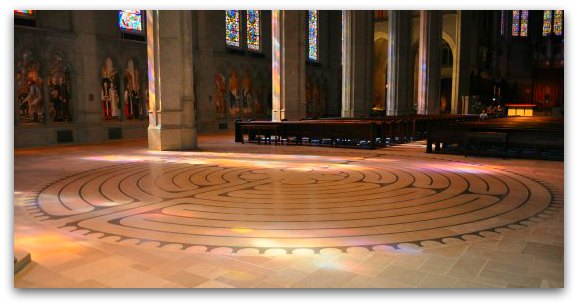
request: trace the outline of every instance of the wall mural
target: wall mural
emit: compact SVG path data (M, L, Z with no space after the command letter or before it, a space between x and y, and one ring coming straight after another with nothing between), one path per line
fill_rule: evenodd
M327 116L327 88L325 80L321 77L315 78L308 76L306 83L306 117L311 118L318 118Z
M36 123L44 121L43 103L42 80L40 74L40 64L35 58L32 52L26 51L22 53L20 60L16 63L16 77L15 75L16 95L20 119L20 123Z
M68 67L64 63L62 55L59 53L55 53L52 58L48 72L48 78L47 82L49 95L49 104L48 113L53 122L67 122L72 121L71 108L70 79L70 75Z
M271 88L270 75L263 69L257 69L243 65L237 65L237 67L227 67L231 63L228 63L218 68L214 76L214 88L213 99L215 104L216 118L264 118L270 115L270 107L267 106L267 88Z
M242 82L242 86L243 86L241 99L242 113L246 115L248 114L252 114L253 102L252 81L250 72L247 68L243 76Z
M253 113L258 116L264 116L265 114L265 106L263 101L264 93L263 83L259 83L255 85L255 86L253 98Z
M134 67L134 63L132 59L128 59L127 66L124 71L124 90L125 112L125 119L138 119L145 118L147 114L143 101L140 88L140 75L138 70Z
M103 66L101 70L101 99L103 115L103 119L107 120L111 120L114 118L120 118L120 100L118 94L118 84L117 71L115 67L111 58L106 58L104 62Z
M226 105L226 83L225 78L222 74L218 73L214 77L215 85L214 98L215 102L217 118L225 117Z
M239 102L240 98L239 93L239 83L236 70L232 70L230 73L229 78L229 110L230 114L234 116L238 116L240 112Z

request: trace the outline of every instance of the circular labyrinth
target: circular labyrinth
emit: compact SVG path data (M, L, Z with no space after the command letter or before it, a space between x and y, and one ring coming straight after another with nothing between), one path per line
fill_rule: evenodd
M29 208L32 214L58 227L109 241L138 245L172 246L180 249L201 248L210 250L225 247L235 252L241 249L256 249L263 252L269 249L282 249L288 252L302 248L318 251L324 248L337 248L345 251L352 247L378 248L386 246L395 247L403 243L422 244L427 241L443 242L449 238L460 238L519 225L554 212L560 206L546 187L537 181L506 171L457 162L402 158L397 160L370 158L356 160L303 157L303 160L270 160L194 162L190 161L131 162L85 172L62 179L42 188Z

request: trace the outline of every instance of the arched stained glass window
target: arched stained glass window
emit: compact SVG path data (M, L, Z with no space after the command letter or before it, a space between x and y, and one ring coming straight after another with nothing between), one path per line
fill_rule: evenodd
M523 10L521 11L520 26L520 36L522 37L526 37L528 34L528 10Z
M513 10L512 13L512 36L519 36L520 28L520 11L518 10Z
M36 11L34 10L14 10L14 25L24 26L35 27L36 25Z
M342 22L341 27L341 34L342 41L341 39L342 47L343 48L344 48L345 34L345 29L346 17L345 13L346 14L345 10L342 10L341 18Z
M308 10L308 47L309 45L308 54L308 58L313 61L318 61L318 10Z
M558 35L562 35L563 31L563 10L558 10L554 11L554 34L560 36Z
M240 47L240 15L238 10L226 10L226 44L232 46L236 47Z
M506 31L506 11L501 11L500 14L500 33L501 35L505 35Z
M552 28L552 11L550 10L544 10L543 17L543 31L542 35L545 36L547 36L551 34Z
M33 16L34 16L35 12L35 10L14 10L15 15L20 16L28 17Z
M247 43L248 49L255 51L260 51L261 46L260 45L261 42L260 39L261 30L260 25L260 10L248 10L246 15L247 21L246 19L247 31Z
M122 30L133 32L142 32L143 28L142 14L140 10L119 10L118 17L118 27Z

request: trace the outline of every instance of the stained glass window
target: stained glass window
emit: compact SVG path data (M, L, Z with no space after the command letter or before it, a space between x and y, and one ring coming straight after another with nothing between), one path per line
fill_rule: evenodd
M16 15L23 16L34 16L35 12L35 10L14 10L14 12Z
M226 41L227 45L236 47L240 47L240 14L238 10L226 10Z
M528 10L523 10L521 11L520 30L520 36L525 37L527 36L528 32Z
M552 26L552 11L550 10L544 10L543 17L543 31L542 35L545 36L547 36L551 34Z
M345 16L346 12L345 10L342 10L342 21L341 28L342 48L344 48L345 35L345 31L346 15Z
M317 61L318 59L318 10L308 10L308 27L309 31L308 36L308 45L309 43L308 57L310 60Z
M558 10L554 11L554 34L560 36L558 35L562 35L563 31L563 10Z
M521 12L518 10L513 10L512 13L512 36L519 36L520 17L519 13Z
M138 32L142 32L143 26L142 14L140 10L119 10L118 17L118 25L120 29L130 31Z
M501 11L500 18L500 33L501 35L505 35L506 31L506 11Z
M247 45L250 50L259 51L260 49L260 10L248 10L246 15L248 20L246 21L247 27Z

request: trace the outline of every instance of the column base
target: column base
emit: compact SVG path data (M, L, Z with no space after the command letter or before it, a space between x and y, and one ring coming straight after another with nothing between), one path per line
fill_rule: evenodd
M21 249L15 248L14 253L14 274L16 274L29 264L31 261L31 254L27 251Z
M181 128L159 127L148 127L148 147L150 150L173 151L189 150L197 148L197 131L193 128Z

